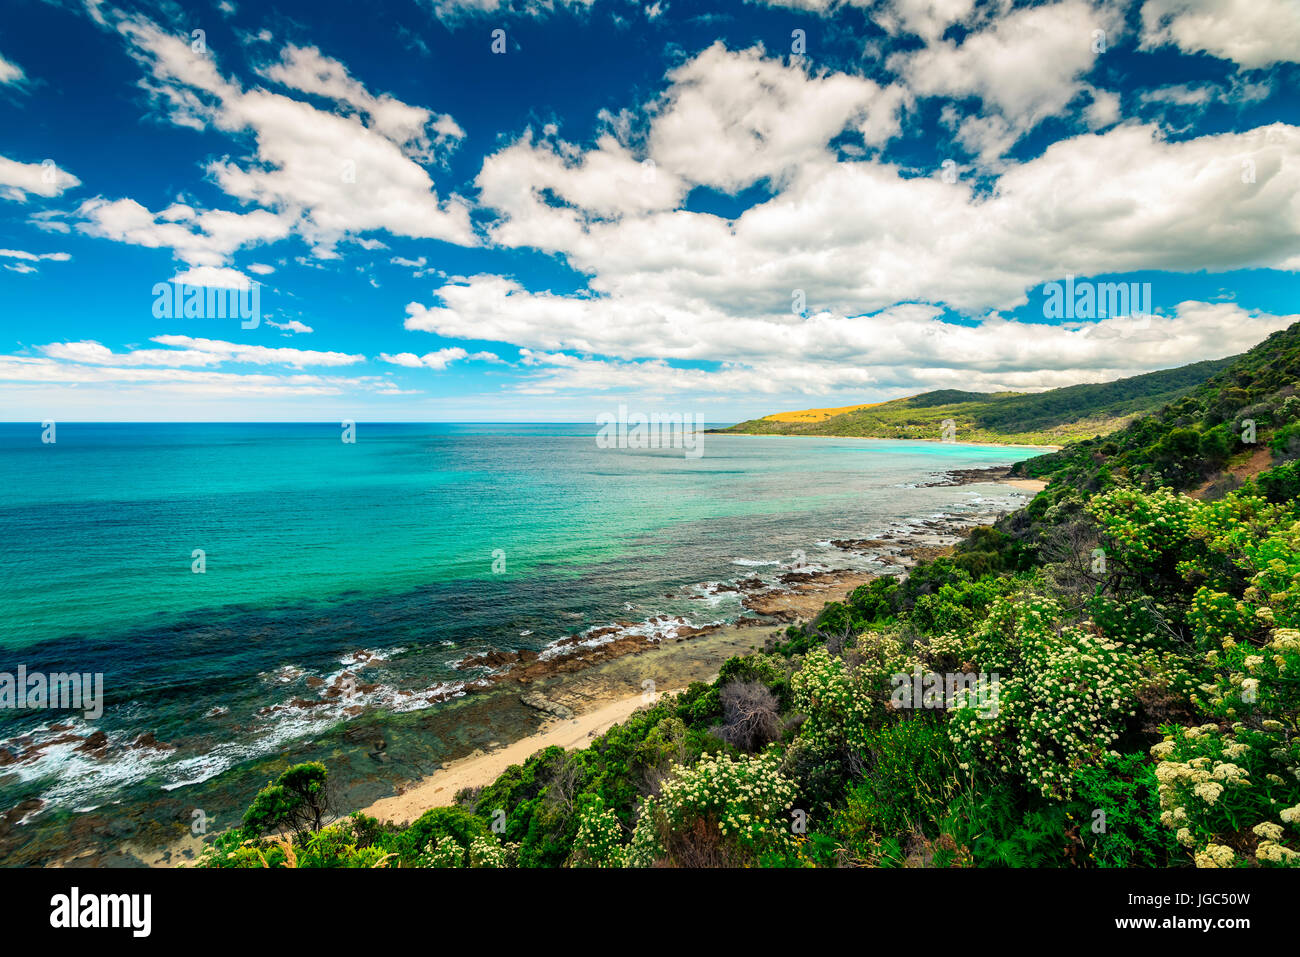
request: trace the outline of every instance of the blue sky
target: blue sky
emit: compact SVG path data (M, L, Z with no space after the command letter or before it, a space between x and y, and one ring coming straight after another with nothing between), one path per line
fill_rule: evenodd
M6 0L0 25L0 420L587 420L620 404L728 421L785 409L872 401L939 388L1032 390L1130 375L1241 351L1300 318L1300 5L1291 0L1065 0L1033 4L963 0L782 0L718 3L612 0L380 0L370 3L89 3ZM1151 314L1048 319L1045 283L1150 283ZM256 290L261 320L156 315L154 288L163 283Z

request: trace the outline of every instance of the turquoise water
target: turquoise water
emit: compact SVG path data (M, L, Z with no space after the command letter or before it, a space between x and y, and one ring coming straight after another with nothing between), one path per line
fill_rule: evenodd
M0 769L0 807L38 796L50 807L89 808L133 788L182 789L303 736L366 714L434 708L469 679L456 665L469 654L493 648L534 648L598 625L667 613L699 625L740 613L731 596L700 601L698 585L778 571L798 551L813 565L844 568L862 559L829 547L829 539L873 537L892 526L1010 506L1024 497L1003 486L916 487L942 470L1004 464L1036 454L1032 449L860 440L706 435L699 459L677 451L598 448L595 425L358 425L356 444L344 444L335 424L63 424L47 446L35 424L0 425L0 576L7 603L0 625L0 670L103 672L107 710L98 722L55 712L0 712L0 743L12 756ZM366 659L363 691L312 709L274 707L312 693ZM86 734L92 727L107 734L107 750L94 756L59 738ZM135 744L142 733L170 746L156 751ZM194 549L205 551L206 572L192 571Z

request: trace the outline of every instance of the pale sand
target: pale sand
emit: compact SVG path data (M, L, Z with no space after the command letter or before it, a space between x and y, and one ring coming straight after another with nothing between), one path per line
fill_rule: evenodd
M430 808L452 806L456 793L465 788L490 785L511 765L522 764L537 751L554 745L573 750L588 746L591 740L627 718L639 708L658 699L637 694L610 702L571 719L553 720L536 733L504 747L485 754L473 754L454 761L415 784L402 793L379 800L361 811L370 816L403 824L413 821Z
M1019 489L1036 493L1046 488L1048 483L1041 480L1031 479L1003 479L998 481L997 484L1008 485Z

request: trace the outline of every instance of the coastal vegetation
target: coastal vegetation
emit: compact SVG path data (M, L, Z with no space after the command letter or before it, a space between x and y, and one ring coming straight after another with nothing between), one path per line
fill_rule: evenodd
M1081 416L1104 408L1131 416L1166 384L1183 382L1178 394L1113 432L1022 463L1018 472L1049 482L1027 507L969 535L948 554L918 565L904 578L879 577L774 638L763 651L729 659L714 680L659 699L577 751L549 748L404 827L358 815L321 826L316 811L325 768L293 769L258 795L243 826L214 840L202 866L614 867L825 866L1300 867L1300 396L1300 324L1273 336L1231 363L1208 363L1149 381L1146 399L1132 394L1132 382L1076 407ZM1062 416L1050 398L968 399L973 414L994 415L999 402L1021 401L1026 423Z

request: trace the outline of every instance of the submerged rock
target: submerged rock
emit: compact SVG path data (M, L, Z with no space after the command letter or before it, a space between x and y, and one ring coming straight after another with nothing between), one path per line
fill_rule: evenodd
M556 702L552 701L539 693L534 692L520 696L521 702L531 708L564 719L571 718L574 714L569 708Z

